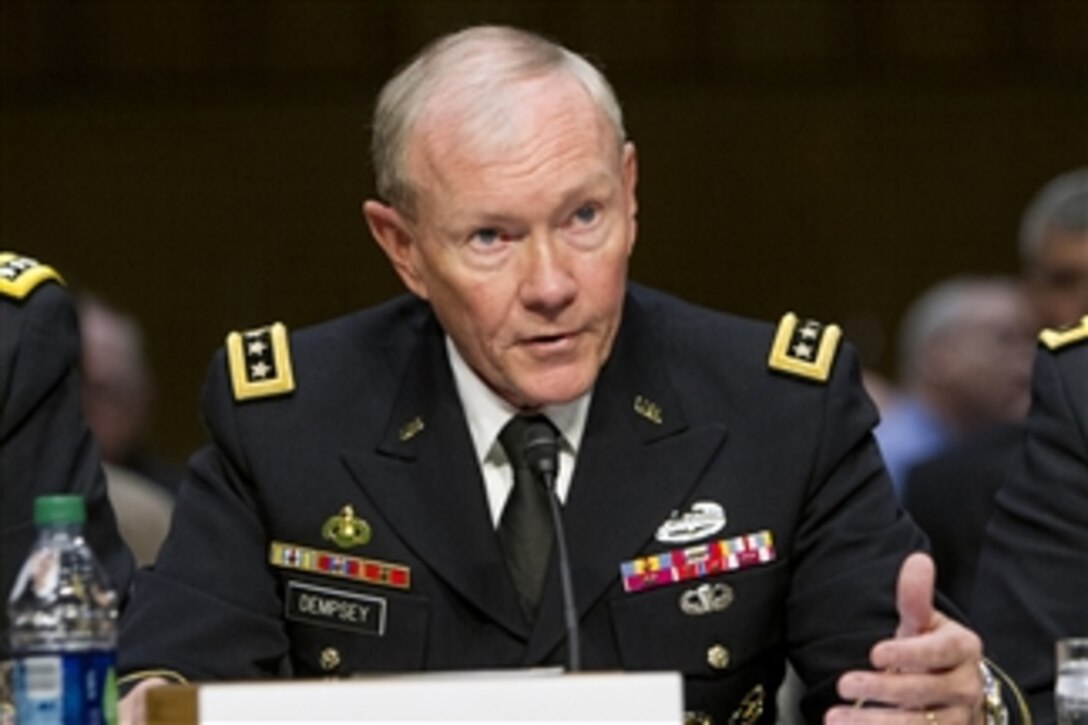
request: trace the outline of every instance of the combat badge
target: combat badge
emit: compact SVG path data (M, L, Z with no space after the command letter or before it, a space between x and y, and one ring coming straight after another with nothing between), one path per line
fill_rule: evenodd
M20 300L24 298L32 291L45 281L54 280L63 285L63 279L52 267L43 264L32 258L9 252L0 252L0 295Z
M813 320L800 321L794 313L787 313L780 321L773 343L768 363L771 369L822 382L828 379L842 333L837 325L825 325Z
M286 326L278 322L268 326L241 332L231 332L226 339L226 346L234 396L237 401L289 393L295 389Z
M660 525L655 534L656 540L663 543L687 543L711 536L724 528L726 524L726 517L724 509L720 504L710 501L700 501L692 504L688 510L683 512L673 511L667 520Z
M1058 330L1052 329L1044 329L1039 336L1040 340L1048 349L1057 350L1073 343L1088 340L1088 314L1079 323L1070 327Z
M369 542L371 534L371 530L368 522L355 516L354 510L351 504L346 504L341 510L339 514L329 517L325 522L322 528L322 538L332 542L342 549L363 545Z

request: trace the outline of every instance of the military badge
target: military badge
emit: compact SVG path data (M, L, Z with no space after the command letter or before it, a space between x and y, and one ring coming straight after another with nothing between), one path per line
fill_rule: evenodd
M700 501L693 503L685 512L673 511L665 522L660 525L655 534L656 540L663 543L687 543L708 537L722 530L726 524L726 517L724 509L720 504L710 501Z
M758 721L764 712L765 690L762 685L757 685L742 698L739 705L729 719L729 725L749 725Z
M416 416L401 427L398 432L398 436L401 442L407 442L424 430L425 425L421 417Z
M1079 323L1059 330L1051 329L1044 329L1039 336L1040 341L1048 348L1052 350L1057 350L1073 343L1088 340L1088 315L1085 315Z
M371 559L350 556L277 541L272 541L269 550L269 564L279 568L310 573L316 575L348 579L367 584L405 590L410 589L411 569L407 566Z
M43 264L32 258L9 252L0 252L0 295L16 299L22 299L44 282L52 280L64 285L63 278L51 267Z
M225 341L234 397L238 401L290 393L295 388L286 327L278 322L269 326L245 331L230 333Z
M658 425L663 423L662 411L659 405L641 395L637 395L634 400L633 408L636 413L645 419Z
M828 379L842 333L837 325L825 325L813 320L800 321L794 313L788 313L781 318L773 343L768 363L771 369L824 383Z
M670 584L702 578L716 574L739 570L772 562L776 557L772 533L769 529L754 533L638 558L620 564L620 573L625 591L632 593Z
M704 583L693 589L688 590L683 593L679 600L680 609L684 614L698 616L723 611L731 605L734 599L733 589L727 584L719 582L714 584Z
M369 542L371 534L371 530L368 522L355 516L354 510L351 504L346 504L339 513L327 519L322 528L322 538L335 544L342 549L363 545Z

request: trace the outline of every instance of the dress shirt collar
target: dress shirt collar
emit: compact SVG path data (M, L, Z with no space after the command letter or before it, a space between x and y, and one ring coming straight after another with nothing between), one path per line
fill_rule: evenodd
M464 411L479 464L499 456L505 462L505 454L497 440L499 433L511 417L521 412L499 396L471 369L447 334L445 341L455 384ZM588 391L574 400L565 404L545 406L540 412L548 417L561 434L561 448L576 457L583 435L592 393Z

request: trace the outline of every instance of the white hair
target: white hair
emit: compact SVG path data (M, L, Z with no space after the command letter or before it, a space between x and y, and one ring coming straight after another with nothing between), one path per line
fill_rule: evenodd
M373 118L371 152L378 196L404 213L411 213L414 201L414 191L406 169L406 151L410 134L430 102L440 95L456 93L466 108L472 108L471 130L503 123L510 89L523 82L562 73L578 81L597 105L615 132L618 147L626 140L621 109L613 89L601 72L583 57L541 36L519 29L502 26L476 26L438 39L427 46L386 84L379 95Z

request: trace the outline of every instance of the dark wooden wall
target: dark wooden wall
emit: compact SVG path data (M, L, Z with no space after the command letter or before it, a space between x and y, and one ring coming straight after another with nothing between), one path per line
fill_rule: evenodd
M906 304L932 281L960 272L1015 273L1017 216L1033 191L1051 176L1088 161L1088 2L888 2L655 0L602 2L462 2L451 0L104 1L4 0L0 12L3 95L0 215L0 245L38 256L60 268L74 285L92 289L142 318L162 390L155 432L161 449L180 458L201 440L195 402L209 355L228 329L279 319L297 327L383 299L400 289L359 219L359 202L371 192L366 148L369 107L381 82L428 38L476 21L509 22L542 31L601 61L620 93L641 158L641 235L632 276L712 306L770 319L787 309L842 322L873 368L890 372L895 327Z

